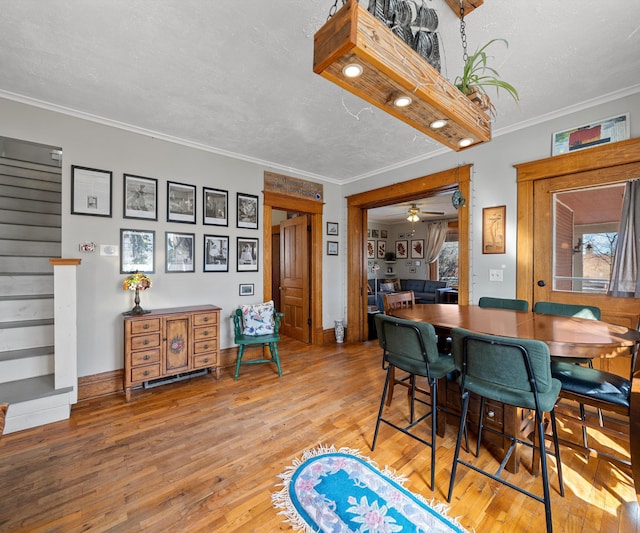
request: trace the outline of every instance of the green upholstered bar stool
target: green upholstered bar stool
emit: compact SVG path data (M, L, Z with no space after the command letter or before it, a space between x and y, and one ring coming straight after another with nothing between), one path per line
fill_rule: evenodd
M383 350L383 368L387 370L371 450L375 448L381 422L383 422L424 444L431 447L431 489L434 490L434 484L436 453L436 441L437 411L442 410L437 403L437 388L438 380L446 376L456 369L451 355L439 353L437 346L435 330L431 324L400 319L384 314L378 314L375 318L379 342ZM421 376L427 379L430 395L416 398L416 389L415 379L410 380L410 423L402 427L390 419L384 417L385 400L394 368L400 369L414 376ZM427 418L431 418L431 442L429 442L410 430ZM429 407L428 411L417 419L414 418L415 401Z
M478 303L479 307L485 308L505 309L519 311L528 311L529 307L528 301L519 299L513 299L489 297L481 297Z
M564 496L564 488L555 414L554 410L560 391L561 383L552 377L548 345L541 341L528 339L520 339L475 333L455 327L452 331L452 351L456 366L460 373L459 381L462 397L462 409L451 474L448 497L451 502L458 465L463 465L476 471L544 504L548 532L552 532L552 522L547 461L547 453L552 453L545 448L544 412L550 414L552 433L560 494ZM480 397L478 436L475 455L478 456L483 432L488 431L510 441L510 445L495 474L460 458L461 441L466 429L470 393L474 393ZM491 400L534 411L536 430L533 442L515 435L508 435L490 426L484 426L485 399ZM524 445L534 449L534 459L537 451L540 456L543 498L512 483L501 475L516 445Z

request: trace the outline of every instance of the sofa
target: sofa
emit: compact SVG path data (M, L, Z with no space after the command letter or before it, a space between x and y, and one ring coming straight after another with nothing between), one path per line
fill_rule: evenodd
M368 280L369 287L371 288L371 292L368 296L368 306L378 306L378 309L383 309L382 294L392 292L413 290L416 303L424 304L433 303L441 303L443 290L448 287L448 282L433 280L411 279L385 278L387 279L377 279L378 287L378 300L376 303L376 293L375 279ZM393 284L393 290L391 290L390 284Z

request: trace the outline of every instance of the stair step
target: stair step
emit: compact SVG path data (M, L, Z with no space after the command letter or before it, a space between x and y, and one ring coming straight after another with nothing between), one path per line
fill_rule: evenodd
M53 289L54 280L53 274L47 275L40 275L14 276L6 275L0 276L0 294L7 296L30 295L50 294L54 292Z
M39 257L17 256L6 256L0 257L0 273L6 274L19 273L26 274L30 273L37 274L49 274L53 273L53 267L47 257Z
M0 322L0 329L23 328L28 327L32 327L50 325L54 325L54 321L53 317L48 319L26 320L20 321Z
M61 257L61 243L57 242L37 242L0 239L0 256L11 256L18 255L36 257L57 258Z
M39 356L53 354L54 352L54 345L48 346L43 346L25 349L12 350L8 350L0 353L0 361L5 361L12 360L29 358Z
M38 297L36 298L32 297L16 299L6 299L0 298L0 321L28 320L32 320L50 318L54 316L54 305L53 296L46 298Z
M33 348L54 344L54 324L45 324L43 325L30 325L27 327L14 327L0 328L0 352Z
M9 382L0 384L0 403L7 403L11 405L36 399L44 398L67 393L73 390L72 386L61 389L55 389L55 382L53 374Z
M0 296L0 301L28 300L52 299L54 298L54 294L36 294L34 295L20 295L4 296Z

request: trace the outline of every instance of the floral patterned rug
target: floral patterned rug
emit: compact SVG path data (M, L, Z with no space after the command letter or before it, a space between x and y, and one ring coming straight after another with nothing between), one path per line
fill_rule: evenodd
M281 474L283 488L272 495L273 504L292 526L294 530L308 532L362 532L375 533L398 532L466 532L455 519L448 518L445 513L446 505L427 502L422 496L413 494L402 486L406 480L387 469L380 471L374 462L352 449L321 446L316 449L307 451Z

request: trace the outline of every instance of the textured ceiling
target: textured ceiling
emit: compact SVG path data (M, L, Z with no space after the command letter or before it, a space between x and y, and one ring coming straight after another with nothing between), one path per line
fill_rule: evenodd
M336 182L343 182L448 150L414 129L363 102L312 72L313 35L326 19L333 1L265 0L0 0L0 96L30 99L207 147L213 150ZM640 91L640 0L618 0L614 2L485 0L484 5L466 17L470 52L493 37L507 38L510 48L495 47L494 64L504 79L516 86L522 99L518 105L506 96L493 99L499 113L493 127L495 135L592 100L605 98L614 93ZM459 22L443 0L425 1L439 13L443 75L452 81L462 68Z

